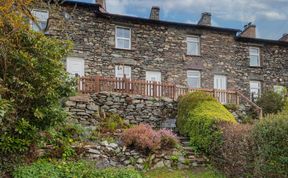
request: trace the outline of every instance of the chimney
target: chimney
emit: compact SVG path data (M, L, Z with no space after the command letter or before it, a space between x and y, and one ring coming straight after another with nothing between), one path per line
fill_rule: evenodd
M96 0L96 4L100 5L100 8L99 8L101 12L106 12L106 0Z
M241 37L254 38L256 38L256 25L252 24L252 22L249 22L248 24L244 26L244 29L240 34Z
M284 33L283 36L278 40L281 41L288 42L288 33Z
M201 18L198 22L198 26L199 25L211 26L211 13L207 12L203 12Z
M151 9L150 15L150 19L157 20L161 19L159 17L160 12L160 8L157 6L153 6Z

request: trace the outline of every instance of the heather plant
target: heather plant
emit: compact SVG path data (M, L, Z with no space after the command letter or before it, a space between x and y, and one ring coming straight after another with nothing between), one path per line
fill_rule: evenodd
M160 129L158 132L159 136L160 134L161 140L161 148L172 148L176 147L179 143L179 140L178 140L176 135L170 130L166 129Z
M162 129L158 131L152 129L152 127L146 124L141 124L134 127L125 130L121 137L123 141L126 146L133 146L141 150L146 151L154 151L161 148L161 149L172 148L176 147L179 142L175 134L174 135L172 131L166 129Z
M141 124L134 127L128 129L124 131L124 132L122 135L122 139L125 145L128 146L133 146L141 150L146 151L152 151L157 149L160 148L161 144L161 138L159 134L152 129L152 127L146 124Z

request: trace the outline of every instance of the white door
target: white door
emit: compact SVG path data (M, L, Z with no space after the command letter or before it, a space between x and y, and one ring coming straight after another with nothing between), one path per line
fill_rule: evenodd
M214 78L214 89L223 90L227 90L227 77L224 75L215 75ZM226 99L227 97L225 92L216 92L215 95L215 97L217 97L219 102L224 103L222 104L226 103Z
M146 71L146 81L152 82L156 81L155 82L161 83L161 72L151 71ZM147 90L147 94L150 96L153 96L153 90L154 92L153 86L149 85L146 90ZM160 93L161 89L160 86L157 86L157 96L160 96L161 92Z
M80 76L84 76L84 60L83 58L75 57L68 57L66 63L67 72L71 74L71 76L75 76L75 74L78 74Z
M73 77L77 76L76 75L76 74L80 76L84 76L85 72L84 71L84 60L83 58L75 57L68 57L66 61L66 69L69 74ZM83 84L81 80L80 79L79 86L79 90L82 90L83 88Z

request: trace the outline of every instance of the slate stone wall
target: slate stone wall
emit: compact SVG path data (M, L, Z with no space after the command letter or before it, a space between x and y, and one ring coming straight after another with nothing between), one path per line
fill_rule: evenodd
M242 42L235 39L235 34L231 32L225 32L217 30L203 29L195 27L188 27L171 25L167 25L156 23L146 23L138 21L116 20L100 17L94 14L93 8L68 6L62 6L61 12L51 9L50 15L57 18L50 20L50 27L47 33L54 37L65 39L71 39L74 43L74 50L71 56L77 56L85 58L85 71L86 75L115 76L115 65L128 65L132 67L132 79L145 79L145 71L157 71L161 72L162 81L167 81L182 85L186 85L187 82L186 71L190 69L196 69L201 70L201 86L204 88L213 88L213 78L215 74L227 75L227 85L228 89L241 89L248 97L250 80L261 80L263 90L271 88L275 85L287 85L288 77L288 45L284 46L274 45L271 43L254 43ZM131 27L132 50L115 49L115 30L116 26ZM195 35L200 37L200 43L201 49L200 56L194 56L186 55L186 37L190 35ZM261 54L261 67L249 67L249 46L256 46L260 48Z
M69 100L65 103L67 111L71 114L71 118L75 121L85 126L96 126L100 118L100 114L107 113L114 113L118 114L124 118L127 123L132 124L147 123L155 127L174 128L177 111L177 102L172 100L168 98L159 98L147 97L136 95L131 95L115 93L101 92L100 93L94 94L90 96L89 95L70 97Z

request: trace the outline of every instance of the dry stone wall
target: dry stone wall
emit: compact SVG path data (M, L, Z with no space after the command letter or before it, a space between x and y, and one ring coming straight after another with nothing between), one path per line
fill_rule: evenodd
M175 127L175 120L177 112L177 102L171 99L167 98L158 98L148 97L137 95L131 95L118 93L104 92L99 93L90 95L83 95L72 97L65 103L67 111L69 111L72 117L76 122L89 126L97 124L101 113L114 113L118 114L124 118L127 123L132 124L147 123L155 127Z

